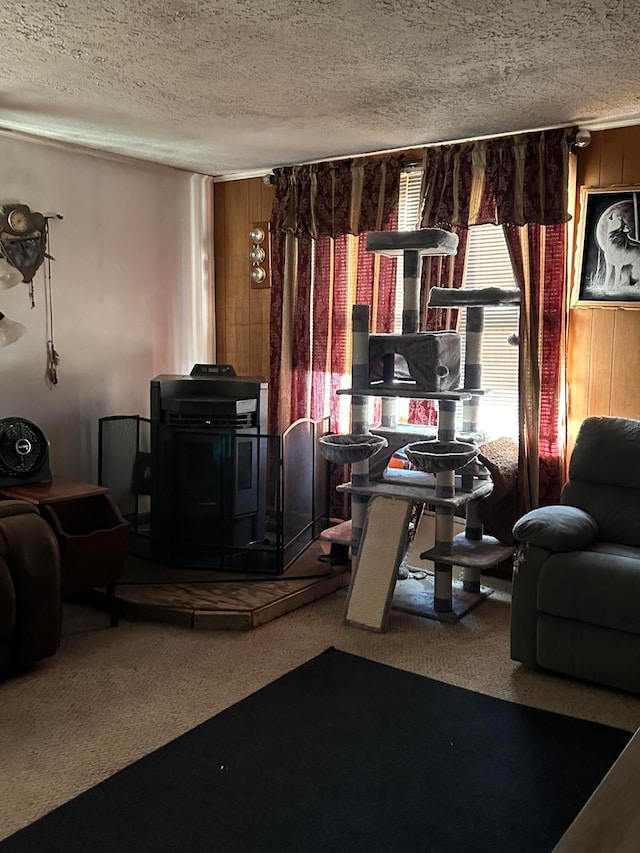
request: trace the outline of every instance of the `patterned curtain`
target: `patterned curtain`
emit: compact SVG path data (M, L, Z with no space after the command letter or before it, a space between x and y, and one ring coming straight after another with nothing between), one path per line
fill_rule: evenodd
M270 334L271 368L269 392L270 432L280 432L300 417L320 418L330 414L333 431L348 432L349 398L335 394L338 388L347 384L351 371L351 307L355 304L370 304L372 331L391 331L395 293L395 260L365 252L366 231L396 228L401 158L387 157L374 160L357 159L278 169L275 173L275 196L272 214L272 281Z
M561 415L564 396L564 364L566 285L566 265L569 171L569 139L575 134L575 127L425 149L421 227L467 228L477 224L503 224L516 279L522 292L520 319L520 441L519 486L523 511L558 500L563 478L565 442Z
M575 133L575 127L424 149L421 227L467 228L473 225L490 223L495 224L523 225L533 222L544 226L568 222L568 164L569 140Z
M522 513L536 506L558 503L564 477L564 460L565 438L561 431L564 396L566 293L566 259L567 227L563 224L544 226L533 223L522 227L503 226L517 283L522 292L520 317L519 410L520 433L519 472Z

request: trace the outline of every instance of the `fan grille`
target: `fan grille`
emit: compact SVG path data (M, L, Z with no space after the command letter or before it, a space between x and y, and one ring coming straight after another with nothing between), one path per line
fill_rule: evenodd
M48 448L46 438L40 429L34 424L28 421L16 419L0 419L0 471L4 476L19 478L36 472L46 461Z

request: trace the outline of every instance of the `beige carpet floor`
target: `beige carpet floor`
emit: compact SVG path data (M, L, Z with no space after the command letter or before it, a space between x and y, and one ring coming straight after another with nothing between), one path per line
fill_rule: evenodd
M640 726L640 698L523 668L509 659L510 583L486 578L497 592L459 623L448 625L393 610L386 634L376 634L344 626L345 591L325 597L249 632L227 631L197 631L169 625L122 621L118 628L110 628L105 613L81 605L65 605L64 638L60 652L28 673L0 685L0 839L246 696L330 646L496 697L633 730ZM398 708L398 724L402 725L402 708ZM363 707L363 722L366 726L367 709Z

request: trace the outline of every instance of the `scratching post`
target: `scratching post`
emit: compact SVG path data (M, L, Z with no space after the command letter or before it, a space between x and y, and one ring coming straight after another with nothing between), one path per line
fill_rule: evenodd
M352 384L354 388L365 389L369 383L369 321L370 314L368 305L354 305L352 312ZM368 501L368 496L352 493L351 500L352 530L352 554L354 563L357 563L360 543L365 521ZM351 429L353 434L365 434L369 432L368 411L368 400L367 396L353 395L351 399ZM365 485L369 479L369 459L353 463L351 473L353 485Z
M366 517L367 507L369 499L368 495L352 494L351 498L352 518L352 552L356 562L359 551L359 548ZM351 481L353 486L366 486L369 481L369 460L367 459L352 463L351 472Z
M481 389L482 375L481 350L482 346L482 338L484 330L484 306L469 306L467 309L466 322L464 384L464 388L470 390L477 390ZM472 394L469 400L463 401L463 431L473 433L478 431L478 416L480 396L476 394Z
M434 567L434 610L440 613L452 611L452 567L450 563L445 563L438 560L438 556L446 556L451 557L453 553L453 526L454 512L453 507L439 504L436 508L435 522ZM442 498L452 498L454 494L454 480L455 472L453 470L440 472L436 476L436 496Z
M381 427L388 429L395 429L397 426L397 399L393 398L383 397L381 403Z
M438 418L438 440L442 442L452 442L455 438L455 424L456 400L441 400L438 407L439 411Z
M419 332L420 307L419 303L420 293L420 283L419 276L421 265L421 256L418 251L405 249L403 255L404 266L403 295L402 334L409 334Z
M356 389L365 389L369 384L369 305L354 305L352 312L352 387ZM363 434L369 432L368 413L368 401L366 396L353 395L351 401L351 431L355 434Z

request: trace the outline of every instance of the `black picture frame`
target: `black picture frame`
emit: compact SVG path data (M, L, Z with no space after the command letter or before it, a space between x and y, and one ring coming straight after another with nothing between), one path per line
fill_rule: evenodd
M609 307L640 308L640 186L629 187L581 188L580 217L577 245L576 270L572 305L576 307Z

